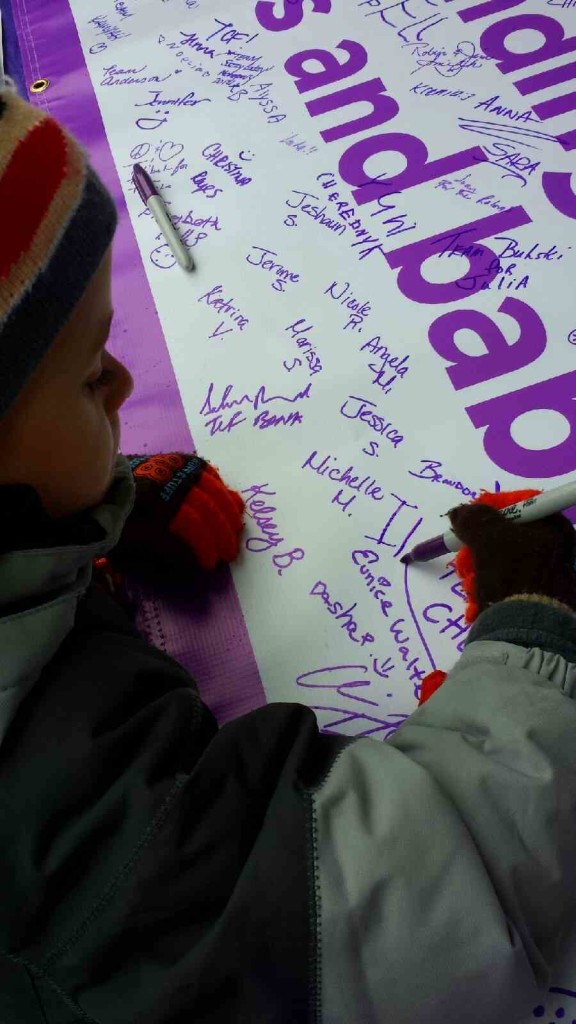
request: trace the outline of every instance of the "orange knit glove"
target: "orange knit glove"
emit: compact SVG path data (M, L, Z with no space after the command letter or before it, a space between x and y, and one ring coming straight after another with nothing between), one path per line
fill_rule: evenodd
M454 567L461 581L467 600L465 611L465 621L470 624L474 622L480 611L476 591L475 580L476 568L473 553L469 546L463 546L456 554L454 560ZM542 492L533 488L506 492L495 492L481 491L480 495L469 503L470 506L485 505L497 510L516 504ZM459 508L466 509L469 505L464 505L452 510L449 514L456 513L455 520L457 522ZM494 557L494 570L497 574L499 559ZM502 551L501 556L505 559L506 552ZM451 525L454 530L454 524L451 519ZM520 586L519 579L516 584Z
M194 566L212 570L219 562L230 562L238 556L243 522L244 501L239 494L226 486L215 468L197 455L174 452L165 454L126 456L132 467L136 488L136 500L118 544L108 556L113 567L123 572L132 569L157 572L164 577L181 578Z
M473 554L470 547L464 546L456 553L453 564L457 574L461 581L467 599L465 609L465 621L470 624L474 622L480 611L477 599L475 579L476 569ZM539 490L528 489L508 492L492 492L484 491L468 505L487 505L496 510L509 506L541 493ZM432 671L423 678L420 691L419 706L423 705L443 683L447 675L445 671L438 669ZM460 507L466 509L468 504Z

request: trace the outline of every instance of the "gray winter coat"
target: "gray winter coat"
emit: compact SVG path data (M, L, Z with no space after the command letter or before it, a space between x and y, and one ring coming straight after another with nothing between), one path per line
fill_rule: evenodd
M495 606L478 617L463 655L441 689L386 742L321 735L310 709L294 704L269 705L219 729L184 668L143 640L123 610L91 584L92 559L113 549L134 502L133 480L126 460L119 456L115 481L102 505L92 512L93 540L10 551L0 556L0 1016L1 1024L202 1024L357 1024L509 1024L530 1012L548 985L550 963L576 911L576 706L576 619L540 603L517 601Z

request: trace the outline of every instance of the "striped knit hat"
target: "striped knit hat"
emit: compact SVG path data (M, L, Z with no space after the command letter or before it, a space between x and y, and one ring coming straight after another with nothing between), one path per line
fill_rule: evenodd
M21 98L10 88L0 88L0 418L7 412L52 344L86 289L113 238L117 222L117 212L112 198L89 163L86 151L58 122Z

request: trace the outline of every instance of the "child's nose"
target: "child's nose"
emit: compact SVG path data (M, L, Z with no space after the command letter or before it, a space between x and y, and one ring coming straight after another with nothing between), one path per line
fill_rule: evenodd
M125 365L113 357L116 363L114 387L111 394L113 409L115 410L121 407L128 399L132 393L134 388L134 381L132 375Z
M124 404L131 395L134 389L134 380L129 370L122 364L122 376L123 380L121 404Z

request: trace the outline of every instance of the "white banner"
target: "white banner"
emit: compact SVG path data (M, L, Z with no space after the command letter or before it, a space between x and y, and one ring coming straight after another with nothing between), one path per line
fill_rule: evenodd
M576 198L570 188L576 120L571 82L576 18L572 0L492 0L476 4L427 0L227 2L225 14L207 0L118 0L97 16L79 0L70 2L196 446L247 499L248 531L234 578L268 699L307 702L329 731L386 738L414 710L422 678L434 668L451 669L467 636L463 596L448 558L407 568L399 560L414 544L445 530L447 509L485 490L554 487L576 472L576 310L574 306ZM196 264L191 274L181 270L130 181L135 161L151 173ZM533 1018L576 1017L576 975L562 972L549 1009L535 1008ZM522 31L506 27L518 14Z

